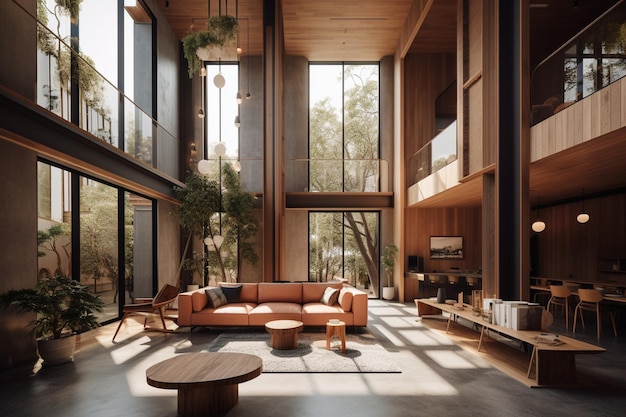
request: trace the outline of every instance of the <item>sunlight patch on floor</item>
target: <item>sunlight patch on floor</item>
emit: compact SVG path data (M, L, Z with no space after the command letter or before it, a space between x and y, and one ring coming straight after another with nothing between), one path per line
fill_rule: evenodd
M396 346L405 346L405 343L392 332L390 331L382 325L378 324L374 324L376 325L373 325L377 330L392 343Z
M111 350L110 354L113 361L116 365L122 364L131 359L141 354L151 348L148 342L150 342L151 338L144 336L123 345L117 345Z
M403 314L400 309L393 307L375 307L369 306L368 309L368 313L369 313L375 316L400 316Z
M415 327L415 322L413 321L414 322L407 321L405 317L385 316L387 317L380 317L379 320L383 322L387 326L391 328L405 328L408 326L407 325Z
M403 338L407 340L409 344L416 346L438 346L445 345L450 346L454 344L450 341L446 341L436 337L437 335L427 329L418 329L414 330L401 330L398 332Z
M440 366L444 368L451 369L475 369L476 365L472 363L465 358L457 352L446 350L429 350L424 353Z

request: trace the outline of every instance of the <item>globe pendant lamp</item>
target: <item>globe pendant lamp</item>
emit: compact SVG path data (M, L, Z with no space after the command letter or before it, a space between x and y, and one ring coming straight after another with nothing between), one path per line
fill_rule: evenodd
M584 224L588 222L590 218L589 214L585 211L584 204L584 199L583 197L582 204L582 211L578 214L576 218L579 224ZM583 190L583 196L584 194L584 188Z

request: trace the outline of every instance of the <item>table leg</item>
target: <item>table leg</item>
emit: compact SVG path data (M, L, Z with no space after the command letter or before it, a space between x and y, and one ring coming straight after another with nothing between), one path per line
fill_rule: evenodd
M477 351L480 351L485 330L485 326L481 326L481 333L480 335L479 342L478 346Z
M576 381L575 352L541 350L537 350L535 357L536 363L536 381L538 385L573 385Z
M235 406L238 401L238 384L230 384L226 385L201 386L197 387L183 387L178 390L178 414L182 417L219 416L224 414Z
M527 377L530 378L531 373L533 364L535 360L536 356L536 350L537 350L536 346L533 346L533 349L529 363L527 374Z

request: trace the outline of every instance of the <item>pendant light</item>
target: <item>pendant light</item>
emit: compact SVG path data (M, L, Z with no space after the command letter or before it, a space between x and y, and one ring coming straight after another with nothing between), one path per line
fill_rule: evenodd
M545 221L541 220L540 213L540 209L538 209L538 216L536 220L532 223L531 227L534 232L539 233L543 232L545 230L546 226ZM539 198L538 200L538 206L539 204Z
M220 89L224 87L226 81L224 77L221 72L221 58L218 58L218 73L214 76L213 81L215 86Z
M200 71L201 81L201 106L197 114L198 118L203 119L205 118L205 114L203 109L204 103L204 82L206 78L206 68L203 66Z
M578 223L583 224L587 223L590 219L590 218L589 214L585 211L584 202L585 201L584 194L584 188L582 191L583 196L582 203L582 208L581 212L577 215L576 219Z

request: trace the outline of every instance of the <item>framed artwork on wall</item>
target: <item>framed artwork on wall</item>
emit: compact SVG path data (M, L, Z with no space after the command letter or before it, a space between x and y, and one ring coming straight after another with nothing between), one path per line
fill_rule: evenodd
M430 236L430 259L463 259L463 236Z

